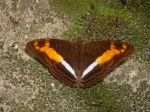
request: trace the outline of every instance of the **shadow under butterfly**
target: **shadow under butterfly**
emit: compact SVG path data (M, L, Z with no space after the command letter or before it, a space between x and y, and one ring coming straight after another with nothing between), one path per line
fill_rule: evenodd
M112 70L122 62L126 60L128 57L132 55L134 51L134 47L131 45L125 42L111 40L95 41L88 43L84 44L82 40L78 40L74 43L68 41L55 39L37 39L27 43L26 48L26 49L28 53L33 55L39 59L44 65L48 67L51 73L58 79L62 82L71 87L75 87L79 86L83 88L89 87L96 84L101 81L109 74L110 70Z

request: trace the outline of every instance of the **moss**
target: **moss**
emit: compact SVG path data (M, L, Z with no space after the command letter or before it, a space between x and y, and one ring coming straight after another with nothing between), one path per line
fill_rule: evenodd
M139 57L143 57L141 58L146 61L150 61L147 54L148 53L147 48L148 50L148 41L144 41L148 39L149 32L148 34L148 29L145 30L145 27L148 28L147 24L149 20L148 20L146 15L146 18L144 13L143 15L143 10L147 9L145 8L143 9L139 15L139 13L135 13L133 12L133 8L125 9L122 8L122 9L116 7L116 9L101 5L94 5L94 11L93 9L89 10L85 13L83 13L77 16L73 21L72 25L71 25L69 30L64 34L64 39L76 40L79 38L80 38L86 41L96 40L103 39L117 39L121 40L128 41L135 46L135 51L139 51L134 53L137 55L136 58L139 59ZM144 7L146 5L144 5L140 7ZM136 10L139 11L139 9ZM146 23L144 22L147 21ZM138 23L140 22L141 24Z
M120 0L117 0L112 2L104 1L105 0L98 1L94 0L94 1L85 0L81 1L72 1L66 0L62 2L63 1L57 1L53 0L53 6L56 12L63 15L67 15L73 18L72 20L73 20L72 24L69 29L64 35L64 39L76 40L80 38L86 41L96 40L101 39L116 39L128 41L135 46L137 52L136 53L137 57L135 58L143 57L141 58L145 61L150 61L147 52L148 54L148 41L144 41L149 38L149 18L148 20L149 14L149 6L150 2L148 1L141 2L141 1L132 2L126 6L126 8L121 4ZM140 55L143 54L145 55Z

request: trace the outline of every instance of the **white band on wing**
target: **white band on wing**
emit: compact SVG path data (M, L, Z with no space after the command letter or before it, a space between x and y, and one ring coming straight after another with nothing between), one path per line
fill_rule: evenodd
M77 78L76 74L75 76L75 71L73 69L65 60L61 60L61 62L65 67L73 76Z
M98 66L98 62L94 61L96 62L94 62L89 66L88 67L86 70L85 69L81 77L82 78L88 74L97 64Z

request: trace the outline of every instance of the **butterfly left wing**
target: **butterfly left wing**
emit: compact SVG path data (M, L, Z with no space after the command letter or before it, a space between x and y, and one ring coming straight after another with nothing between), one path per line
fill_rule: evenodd
M38 39L27 43L26 48L28 52L32 54L40 60L44 65L48 67L51 72L56 78L65 83L65 84L70 86L73 87L77 86L77 80L74 68L75 68L76 61L76 57L75 53L74 53L76 49L76 45L73 43L68 41L55 39Z
M126 59L133 53L134 49L131 45L125 42L115 41L111 40L107 40L105 41L97 41L85 44L84 49L83 58L83 62L82 67L84 68L79 85L84 88L87 87L91 86L97 83L102 80L107 76L110 71L111 70L113 69Z

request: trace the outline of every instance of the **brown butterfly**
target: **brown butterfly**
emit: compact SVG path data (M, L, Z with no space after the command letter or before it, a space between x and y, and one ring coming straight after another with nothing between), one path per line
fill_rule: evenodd
M107 76L109 72L130 56L133 52L135 48L131 45L125 42L111 40L95 41L89 43L83 44L83 40L78 40L74 43L68 41L55 39L38 39L27 43L26 48L27 52L31 53L41 61L44 65L48 67L52 74L61 81L67 85L73 87L79 86L84 88L89 87L97 83L102 80Z

